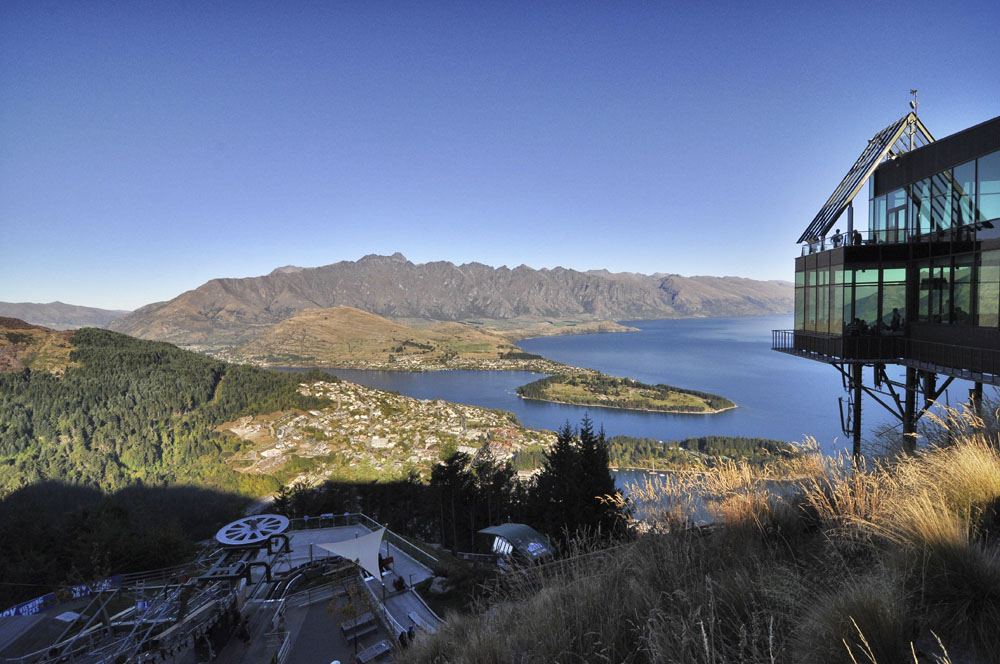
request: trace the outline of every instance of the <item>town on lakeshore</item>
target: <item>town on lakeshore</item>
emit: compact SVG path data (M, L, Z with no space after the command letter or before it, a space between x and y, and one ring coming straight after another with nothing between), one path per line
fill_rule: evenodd
M246 442L227 460L234 468L247 473L271 474L288 465L301 468L287 480L296 485L315 486L328 479L363 481L404 479L412 475L428 477L431 466L455 452L463 452L474 458L480 454L490 454L499 464L511 460L520 450L531 447L549 448L557 440L554 432L538 431L521 426L510 413L437 400L419 400L342 381L301 384L301 394L330 400L331 406L307 412L249 416L221 426Z

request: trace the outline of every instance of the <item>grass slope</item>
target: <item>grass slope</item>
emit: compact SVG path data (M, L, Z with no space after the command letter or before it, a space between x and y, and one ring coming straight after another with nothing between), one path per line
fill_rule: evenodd
M652 519L650 532L614 549L577 552L554 564L506 575L483 597L480 613L452 617L436 636L420 638L406 655L409 662L687 662L713 664L732 662L898 663L949 662L972 664L994 662L1000 647L1000 557L997 535L1000 530L1000 456L997 435L970 431L953 445L857 473L835 460L816 457L801 466L805 477L781 499L768 492L762 473L735 463L712 475L692 475L685 491L697 490L711 499L716 525L708 528L683 528L684 506L675 500L670 511Z
M60 373L71 364L69 357L72 347L70 341L73 332L61 332L27 323L15 318L0 317L0 371L17 371L27 368L33 370Z
M354 308L341 306L327 309L310 309L275 325L257 339L237 349L235 354L245 359L275 364L326 364L334 366L348 366L363 363L397 363L402 366L413 360L423 364L437 364L456 357L471 359L497 359L502 353L515 352L519 349L502 337L457 323L441 323L426 329L410 327Z

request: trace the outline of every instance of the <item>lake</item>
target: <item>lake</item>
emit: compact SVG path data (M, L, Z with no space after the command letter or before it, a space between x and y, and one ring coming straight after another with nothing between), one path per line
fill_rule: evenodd
M571 365L596 369L606 374L722 394L740 407L715 415L689 415L627 411L556 404L520 399L515 388L540 377L534 373L489 371L396 372L336 369L330 372L349 381L422 399L440 399L513 412L525 426L555 430L568 421L576 426L586 412L609 435L625 435L669 440L708 435L752 436L799 442L808 435L816 439L827 454L851 446L841 429L837 397L846 396L839 372L830 365L771 351L771 330L792 328L792 316L624 321L640 332L561 336L522 340L516 344L524 350ZM895 418L868 397L864 401L864 430L867 437L878 424L892 423ZM960 401L967 397L967 387L956 384L951 390Z

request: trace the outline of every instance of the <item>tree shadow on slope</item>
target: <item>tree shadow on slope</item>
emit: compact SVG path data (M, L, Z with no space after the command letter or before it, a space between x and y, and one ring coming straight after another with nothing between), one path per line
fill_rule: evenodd
M44 594L58 587L102 579L112 575L154 569L184 562L195 555L197 541L210 537L225 523L241 516L248 500L244 496L191 486L154 487L132 486L110 494L85 486L46 481L22 488L0 500L0 537L4 550L0 560L0 609Z

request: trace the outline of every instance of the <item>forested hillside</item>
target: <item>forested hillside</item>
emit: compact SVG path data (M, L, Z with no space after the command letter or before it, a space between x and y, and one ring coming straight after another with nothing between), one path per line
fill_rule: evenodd
M662 469L669 468L712 467L729 460L742 460L755 467L800 456L801 452L786 442L762 438L723 436L707 436L666 442L647 438L638 438L627 436L615 436L608 439L609 454L612 465L621 467Z
M163 343L140 340L106 330L82 329L73 334L70 362L61 375L28 369L0 374L0 541L6 542L0 561L0 577L15 584L0 588L0 604L37 595L49 584L55 585L176 563L190 555L192 538L204 538L228 518L237 515L246 499L278 488L278 481L268 476L239 474L220 460L234 439L215 430L219 424L242 415L296 408L317 408L325 402L297 393L298 382L311 376L284 374L220 362Z
M45 372L27 370L0 374L0 496L25 485L49 479L112 491L137 482L154 485L184 481L246 493L259 493L270 489L265 480L243 477L217 461L227 442L214 427L241 414L316 407L318 400L302 396L295 390L302 377L264 371L253 367L229 365L163 343L140 340L104 330L82 329L73 334L70 360L80 366L70 366L61 377Z

